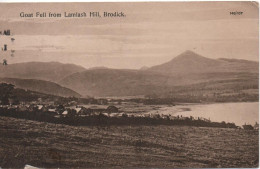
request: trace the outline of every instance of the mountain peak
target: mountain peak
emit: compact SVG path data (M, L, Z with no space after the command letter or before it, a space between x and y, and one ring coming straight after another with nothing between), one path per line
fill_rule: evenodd
M150 68L147 66L143 66L138 70L146 70Z
M187 50L182 53L183 54L197 54L191 50Z
M188 59L197 58L195 59L199 58L203 58L210 59L205 57L204 57L190 50L186 50L186 51L180 54L174 58L172 59L178 59L182 58L183 60L183 58Z
M170 61L163 64L152 67L148 70L159 72L168 73L173 73L184 74L195 73L210 72L214 72L214 68L219 65L221 61L205 57L198 54L190 50L188 50L184 52L175 57L171 60Z

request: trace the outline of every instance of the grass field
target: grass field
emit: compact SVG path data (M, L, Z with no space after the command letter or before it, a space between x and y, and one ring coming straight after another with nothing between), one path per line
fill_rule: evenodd
M18 119L6 117L0 117L0 167L12 167L19 168L23 167L27 164L39 167L65 167L70 168L75 167L94 168L137 167L145 167L149 168L154 167L166 168L193 167L223 167L227 168L240 167L258 167L259 161L259 136L258 132L235 129L207 128L182 126L122 126L100 127L74 127L66 125L55 124Z

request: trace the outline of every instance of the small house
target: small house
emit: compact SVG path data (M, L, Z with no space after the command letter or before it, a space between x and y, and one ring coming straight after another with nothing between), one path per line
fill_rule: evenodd
M120 110L115 106L108 106L106 110L108 113L116 113Z

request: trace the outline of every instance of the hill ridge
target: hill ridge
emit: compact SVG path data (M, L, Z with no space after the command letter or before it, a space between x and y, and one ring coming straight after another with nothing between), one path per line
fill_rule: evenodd
M46 94L48 94L65 97L80 97L81 95L71 89L64 87L59 84L52 82L42 80L34 79L27 79L9 78L0 78L0 83L7 83L12 84L19 88L27 90L29 90Z
M56 82L63 78L76 72L80 72L86 70L86 69L80 66L73 64L65 64L58 62L25 62L21 63L17 63L6 66L1 65L0 68L0 77L18 78L27 79L36 79L48 81Z

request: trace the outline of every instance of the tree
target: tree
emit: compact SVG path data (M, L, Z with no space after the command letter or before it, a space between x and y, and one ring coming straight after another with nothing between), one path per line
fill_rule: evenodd
M10 98L12 97L12 93L14 89L14 85L10 84L2 83L0 85L0 96L1 104L4 105L9 105L9 98Z
M259 124L256 122L255 121L254 129L258 130L259 128Z
M77 113L76 110L72 109L68 109L67 112L68 110L68 115L67 113L66 117L74 118L75 117Z
M1 99L1 104L4 105L9 105L9 100L7 95L4 95Z
M56 109L57 113L60 115L65 111L65 107L63 105L59 105Z
M4 66L8 65L7 62L7 60L5 59L3 60L3 64Z

